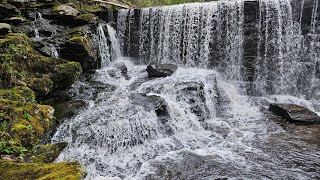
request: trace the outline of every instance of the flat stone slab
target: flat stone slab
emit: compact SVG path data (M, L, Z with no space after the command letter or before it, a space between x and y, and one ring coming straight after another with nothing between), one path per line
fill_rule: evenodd
M302 106L297 105L293 104L279 104L272 103L269 107L269 111L273 112L275 114L284 118L289 121L294 123L307 124L313 124L320 123L320 117L314 112Z

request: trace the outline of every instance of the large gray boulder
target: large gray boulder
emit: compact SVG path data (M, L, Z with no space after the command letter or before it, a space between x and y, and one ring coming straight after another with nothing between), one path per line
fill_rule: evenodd
M178 66L173 64L150 64L149 66L148 64L146 71L148 72L148 76L151 78L158 77L164 77L171 76L178 68Z
M294 123L305 124L311 124L320 123L320 117L314 112L302 106L297 105L293 104L270 104L269 109L269 110L275 114L284 118L289 121Z
M3 36L11 32L11 25L10 25L6 23L0 23L0 36Z

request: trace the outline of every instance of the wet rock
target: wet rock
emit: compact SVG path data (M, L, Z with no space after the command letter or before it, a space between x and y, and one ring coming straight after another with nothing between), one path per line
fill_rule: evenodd
M173 64L150 64L149 66L148 64L146 71L147 71L150 78L157 77L166 77L171 75L177 70L178 66Z
M269 109L269 110L275 114L284 118L291 122L295 123L304 124L309 124L320 123L320 117L314 112L304 107L298 105L292 104L270 104Z
M81 100L71 100L71 101L60 103L54 106L55 110L55 116L59 121L59 119L71 117L77 113L82 107L86 106L86 102L85 102Z
M26 19L22 17L10 17L12 18L8 18L3 21L5 22L12 25L20 25L25 22L26 22Z
M0 23L0 36L3 36L11 32L11 25L10 25L6 23Z
M19 10L14 6L8 3L2 3L4 4L0 4L0 19L12 17L18 15L19 15L20 11L21 10Z

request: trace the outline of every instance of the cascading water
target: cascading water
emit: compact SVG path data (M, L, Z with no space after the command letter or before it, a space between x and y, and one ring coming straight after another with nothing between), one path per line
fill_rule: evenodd
M84 164L87 170L87 179L101 179L105 177L118 177L124 179L280 179L314 179L320 177L320 153L317 146L304 142L298 137L292 137L285 132L282 127L262 113L263 106L257 105L263 101L292 102L305 105L311 109L316 108L312 102L295 97L279 96L285 94L317 99L317 95L310 92L304 92L307 88L306 84L311 85L311 89L316 88L317 74L315 68L308 69L309 79L305 78L306 71L297 71L304 67L318 62L312 58L299 59L309 43L302 34L303 28L294 26L298 23L293 18L297 16L288 0L260 0L257 6L256 17L248 18L245 1L225 1L150 8L139 10L119 10L117 22L117 32L109 25L99 25L97 33L100 56L102 60L101 67L91 80L75 83L69 92L75 98L84 100L89 104L81 112L61 125L52 139L53 142L69 142L68 146L60 155L57 161L78 160ZM181 67L171 76L163 78L149 79L144 65L151 62L166 63L176 63ZM256 52L249 52L247 47L249 38L256 39L249 43L256 43ZM264 96L256 103L246 94L251 87L251 94ZM317 51L313 44L308 53ZM299 12L298 18L301 25L301 17L303 13ZM135 58L125 58L120 55L131 56ZM243 62L250 58L255 59L249 62ZM302 77L305 84L300 85Z

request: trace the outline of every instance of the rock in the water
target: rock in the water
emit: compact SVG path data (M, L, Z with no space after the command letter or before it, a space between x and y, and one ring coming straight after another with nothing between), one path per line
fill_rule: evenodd
M6 23L0 23L0 36L3 36L11 32L11 25L10 25Z
M146 70L147 70L149 77L166 77L172 75L177 69L178 68L177 65L171 64L151 64L149 65L148 65Z
M281 116L289 121L297 123L306 124L320 123L320 118L317 114L306 108L298 105L290 104L270 104L269 109L270 111L279 116Z

